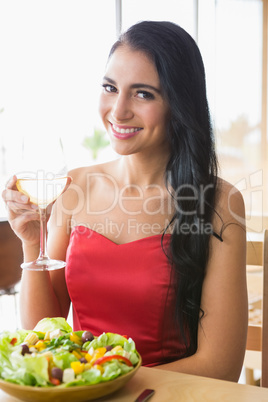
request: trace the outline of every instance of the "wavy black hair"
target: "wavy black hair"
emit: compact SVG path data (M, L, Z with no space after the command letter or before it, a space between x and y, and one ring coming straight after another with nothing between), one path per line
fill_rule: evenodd
M193 354L197 349L197 334L199 322L204 313L200 307L202 286L209 254L209 241L212 234L212 218L214 209L217 179L217 161L206 92L205 70L200 52L194 40L186 31L176 24L169 22L142 21L134 25L121 35L111 49L110 57L117 48L125 44L135 50L144 52L153 62L157 70L164 96L168 102L170 110L170 117L167 129L167 137L170 144L170 158L166 167L166 184L174 201L174 215L169 225L172 229L170 248L168 254L176 274L176 320L179 326L181 336L186 348L186 356Z

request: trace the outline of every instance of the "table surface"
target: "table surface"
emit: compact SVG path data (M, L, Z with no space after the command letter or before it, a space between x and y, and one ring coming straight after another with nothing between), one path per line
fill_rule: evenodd
M264 401L268 401L268 389L247 385L240 384L219 380L173 372L154 368L141 367L132 379L120 390L108 397L98 399L99 402L133 402L144 389L150 388L155 390L155 394L151 397L150 402L181 401L194 401L198 402L207 401L218 401L223 402L228 401L232 402L249 401L259 402ZM0 402L18 402L18 399L10 396L2 391L0 391Z

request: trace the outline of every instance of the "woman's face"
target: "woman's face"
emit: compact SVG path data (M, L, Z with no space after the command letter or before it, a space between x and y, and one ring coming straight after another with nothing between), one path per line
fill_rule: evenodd
M100 105L99 107L100 115L110 137L112 146L116 152L122 155L128 155L139 152L153 151L157 152L159 149L162 153L167 147L166 131L169 108L167 102L163 97L158 74L154 65L144 52L132 50L129 46L123 45L118 48L109 59L103 81L103 90L100 99Z

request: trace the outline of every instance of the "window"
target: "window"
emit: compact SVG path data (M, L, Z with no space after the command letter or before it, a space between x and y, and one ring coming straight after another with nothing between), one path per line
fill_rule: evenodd
M206 64L209 75L208 88L217 141L217 147L222 177L238 187L244 196L248 218L248 230L263 231L262 222L253 222L253 216L263 213L268 213L265 159L267 143L265 131L263 124L262 108L263 56L263 0L217 0L214 13L211 17L212 23L209 28L204 25L204 19L199 19L199 44L202 52L206 47L208 38L210 45L210 55L204 51ZM264 92L268 89L263 87Z
M22 145L22 139L25 134L40 137L40 152L43 141L48 141L53 132L62 135L67 160L70 168L90 163L92 153L82 145L85 137L92 135L94 128L99 126L98 115L98 97L101 86L101 81L110 46L116 40L115 19L115 1L107 0L92 1L84 0L9 0L0 2L0 111L0 180L1 190L9 176L17 171ZM6 214L1 196L0 197L0 217Z
M109 49L116 38L116 22L121 24L123 31L139 20L170 20L182 26L196 39L200 48L206 69L208 96L215 132L222 177L237 186L244 195L248 218L248 229L262 232L264 223L263 215L268 217L267 114L267 58L268 36L268 0L167 0L163 1L147 0L45 0L10 0L0 2L0 113L0 161L0 184L2 188L7 177L15 171L20 152L22 135L29 132L40 137L40 144L55 132L62 133L69 168L94 162L92 152L82 145L86 136L90 136L102 126L99 120L97 109L100 84ZM116 157L108 145L98 155L98 162ZM0 200L0 216L4 215L2 201ZM122 21L115 21L120 14ZM262 219L255 220L256 215Z

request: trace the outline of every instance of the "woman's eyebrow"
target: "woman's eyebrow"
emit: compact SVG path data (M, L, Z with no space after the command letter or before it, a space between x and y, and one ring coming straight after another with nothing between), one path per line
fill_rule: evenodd
M142 83L135 83L130 86L130 88L136 89L139 88L143 88L155 91L156 92L159 94L161 94L161 90L151 85ZM116 86L117 85L115 81L112 79L108 77L104 76L103 79L103 80L107 81Z
M151 85L142 83L136 83L131 85L131 88L144 88L152 90L158 93L159 94L161 94L161 91L157 88Z

